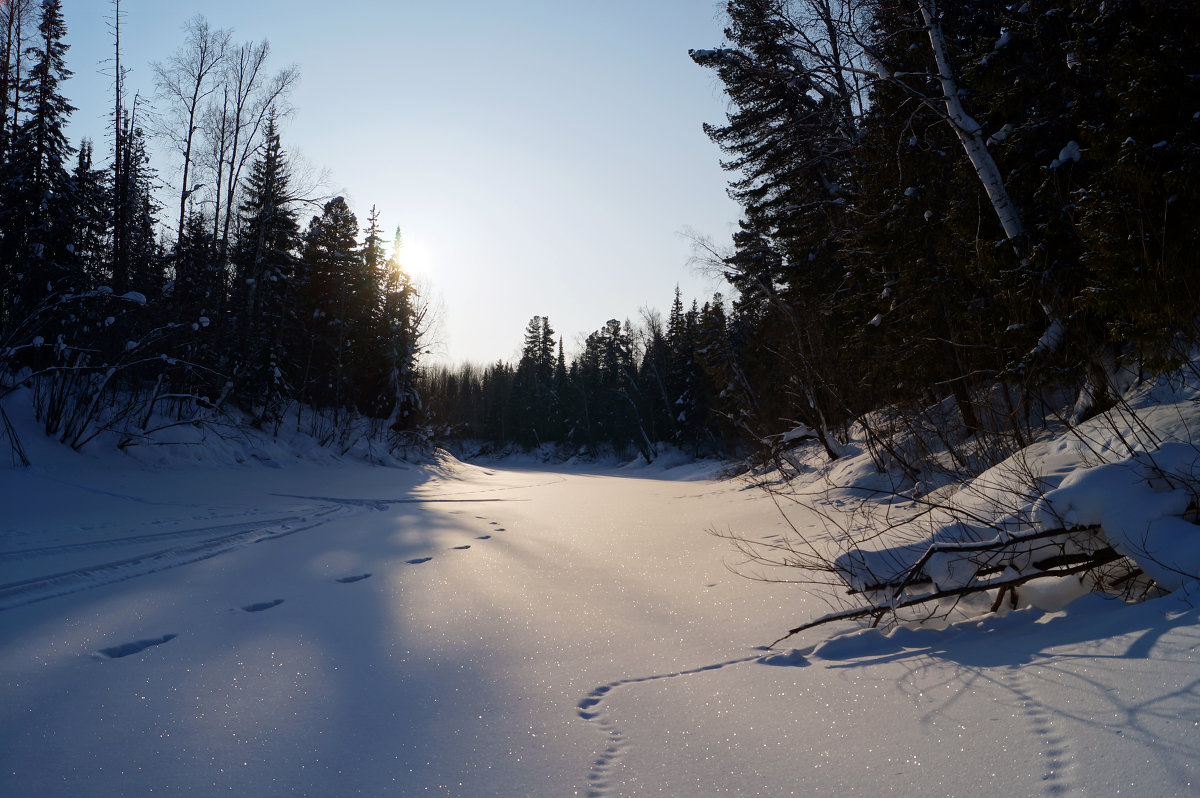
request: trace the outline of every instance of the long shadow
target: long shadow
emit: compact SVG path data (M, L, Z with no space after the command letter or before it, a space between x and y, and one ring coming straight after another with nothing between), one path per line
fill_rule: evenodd
M305 794L368 794L436 792L455 782L486 792L488 763L448 760L445 750L462 744L456 735L474 733L469 723L495 703L487 686L503 681L500 665L456 640L451 617L440 632L419 624L404 604L439 578L438 561L477 555L475 551L450 551L451 544L492 530L484 520L420 510L419 482L385 503L365 502L333 525L222 555L218 566L175 568L169 577L137 579L11 611L0 639L26 648L37 640L61 640L71 618L87 614L98 627L108 617L135 632L126 637L98 628L96 639L72 658L48 650L40 667L4 674L21 682L0 701L0 795L137 794L193 789L266 795L292 790ZM124 606L139 607L132 623ZM430 633L449 645L429 645Z
M985 620L968 627L941 630L899 629L889 635L869 632L835 639L821 646L817 652L823 660L846 662L832 667L855 668L925 656L956 662L966 666L984 668L1020 666L1051 655L1050 649L1100 642L1125 635L1138 634L1136 638L1120 656L1129 660L1148 657L1158 641L1165 633L1200 622L1200 608L1190 606L1184 597L1170 596L1140 605L1125 605L1117 600L1095 597L1086 598L1063 613L1049 615L1027 610Z
M830 668L852 672L890 663L908 664L895 687L925 708L924 721L946 716L956 704L969 696L999 694L1042 748L1036 767L1043 767L1043 793L1058 796L1086 786L1088 774L1075 762L1081 753L1072 739L1071 729L1087 728L1127 751L1135 748L1179 786L1194 782L1193 765L1200 757L1200 739L1191 733L1192 719L1200 715L1200 675L1191 677L1194 651L1200 643L1200 607L1194 606L1197 596L1180 593L1133 607L1094 595L1071 605L1061 615L1023 611L946 631L899 629L888 635L868 631L833 639L817 647L811 659ZM1132 638L1122 646L1113 641Z

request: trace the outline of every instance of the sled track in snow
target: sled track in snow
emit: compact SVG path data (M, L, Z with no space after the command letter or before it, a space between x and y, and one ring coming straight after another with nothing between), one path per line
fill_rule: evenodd
M596 725L604 735L606 744L592 763L587 778L587 798L606 798L611 794L613 769L619 762L628 748L628 741L624 733L608 718L601 705L612 691L625 686L641 683L696 675L762 659L765 655L759 654L680 671L618 680L597 687L576 705L577 716Z
M0 612L40 601L142 576L201 561L247 545L281 538L317 527L333 519L329 516L347 512L346 506L321 507L308 514L284 517L270 520L128 537L118 540L93 542L17 552L4 558L14 559L117 545L219 533L202 541L172 547L111 562L86 566L58 573L0 585Z

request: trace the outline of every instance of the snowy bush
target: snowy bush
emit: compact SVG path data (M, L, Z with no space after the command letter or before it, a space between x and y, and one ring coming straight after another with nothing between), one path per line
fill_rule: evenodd
M1135 600L1175 590L1200 577L1200 527L1193 523L1200 486L1200 452L1188 433L1199 419L1200 378L1177 375L1135 389L1113 410L1077 426L1047 424L1042 436L975 476L961 476L973 436L946 432L953 405L931 408L917 424L911 420L882 437L877 431L857 436L838 460L823 463L814 444L794 452L791 462L804 466L758 482L771 492L790 527L789 534L762 539L725 531L744 558L734 569L759 580L800 582L823 594L834 610L789 632L840 619L863 618L873 623L945 621L1024 606L1054 609L1087 592L1100 591ZM816 511L825 520L821 528L791 522L793 507Z

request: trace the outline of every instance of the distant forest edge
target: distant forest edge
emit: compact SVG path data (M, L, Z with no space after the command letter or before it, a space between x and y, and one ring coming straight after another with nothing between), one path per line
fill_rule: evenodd
M697 65L713 71L731 101L726 122L704 126L721 151L744 218L730 248L710 244L702 254L730 282L733 296L686 309L677 295L666 325L649 313L638 326L610 320L569 367L553 349L547 318L531 320L520 363L436 371L426 388L432 420L465 436L528 446L549 441L637 448L649 457L656 441L670 441L696 452L769 454L803 438L816 438L835 459L855 425L892 461L900 457L894 441L936 415L947 436L976 439L975 453L1001 443L991 459L1026 442L1049 420L1077 422L1112 406L1132 380L1184 364L1196 340L1200 203L1200 18L1191 2L1075 2L736 0L728 3L724 46L689 53Z
M730 102L726 121L703 128L719 148L744 219L730 244L699 242L699 255L731 285L730 296L687 302L677 292L667 317L645 310L637 322L611 320L569 355L545 315L529 320L519 362L451 367L426 365L429 307L400 264L399 233L389 254L373 208L364 229L341 197L316 203L291 166L277 129L296 70L269 71L267 43L241 44L197 17L173 58L155 66L158 88L154 113L127 94L117 51L107 165L97 167L93 143L69 146L62 131L71 107L58 88L68 73L59 0L14 0L0 8L0 397L28 385L45 431L76 447L115 427L132 443L168 423L201 424L234 407L255 427L274 432L290 421L332 444L365 419L370 433L393 443L475 441L495 450L536 447L571 454L610 451L653 459L665 443L697 455L771 457L801 438L814 438L835 459L854 429L918 477L894 442L937 412L938 433L992 459L1030 441L1046 423L1076 423L1114 405L1130 382L1188 364L1196 342L1200 273L1200 19L1191 0L996 1L988 0L734 0L726 5L725 43L689 55L717 78ZM163 193L146 152L152 134L176 154L180 182Z

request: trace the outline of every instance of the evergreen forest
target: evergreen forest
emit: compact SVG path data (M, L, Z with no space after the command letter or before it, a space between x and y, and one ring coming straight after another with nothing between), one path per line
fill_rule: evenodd
M294 423L327 444L344 443L352 427L405 446L420 422L416 380L426 308L396 257L400 242L397 230L391 250L374 207L362 223L342 197L314 198L303 176L294 174L277 125L298 74L294 67L271 71L269 43L236 43L229 32L212 28L201 16L192 20L174 57L154 66L157 88L154 107L128 94L120 58L120 4L114 3L114 90L108 135L112 150L102 157L94 141L68 142L63 131L73 108L60 89L68 75L66 34L59 0L14 0L0 8L0 344L0 396L28 385L44 432L78 449L103 432L117 431L121 447L145 443L172 426L233 422L276 432L291 409ZM182 162L180 184L165 187L147 155L152 135Z
M744 216L731 242L697 241L698 257L725 277L729 290L701 301L675 294L668 313L624 310L576 345L554 331L548 314L529 319L517 363L433 365L423 362L429 308L398 261L399 233L388 238L372 208L363 224L342 198L316 198L293 169L279 131L295 69L270 70L268 44L241 43L197 17L173 59L156 66L158 90L152 115L122 86L119 41L109 151L65 140L67 44L58 0L14 0L0 10L0 394L29 386L45 431L78 448L115 424L131 446L166 423L195 424L234 407L261 430L304 424L325 443L344 442L348 425L361 423L392 444L481 442L489 448L655 457L667 443L694 455L772 457L799 439L813 439L836 459L854 426L905 465L896 436L922 423L971 441L1025 445L1049 419L1074 424L1115 405L1130 382L1186 364L1196 342L1200 273L1200 16L1191 0L729 0L723 42L687 54L728 96L728 116L703 125ZM147 153L149 136L161 137L182 164L182 180L165 192Z

